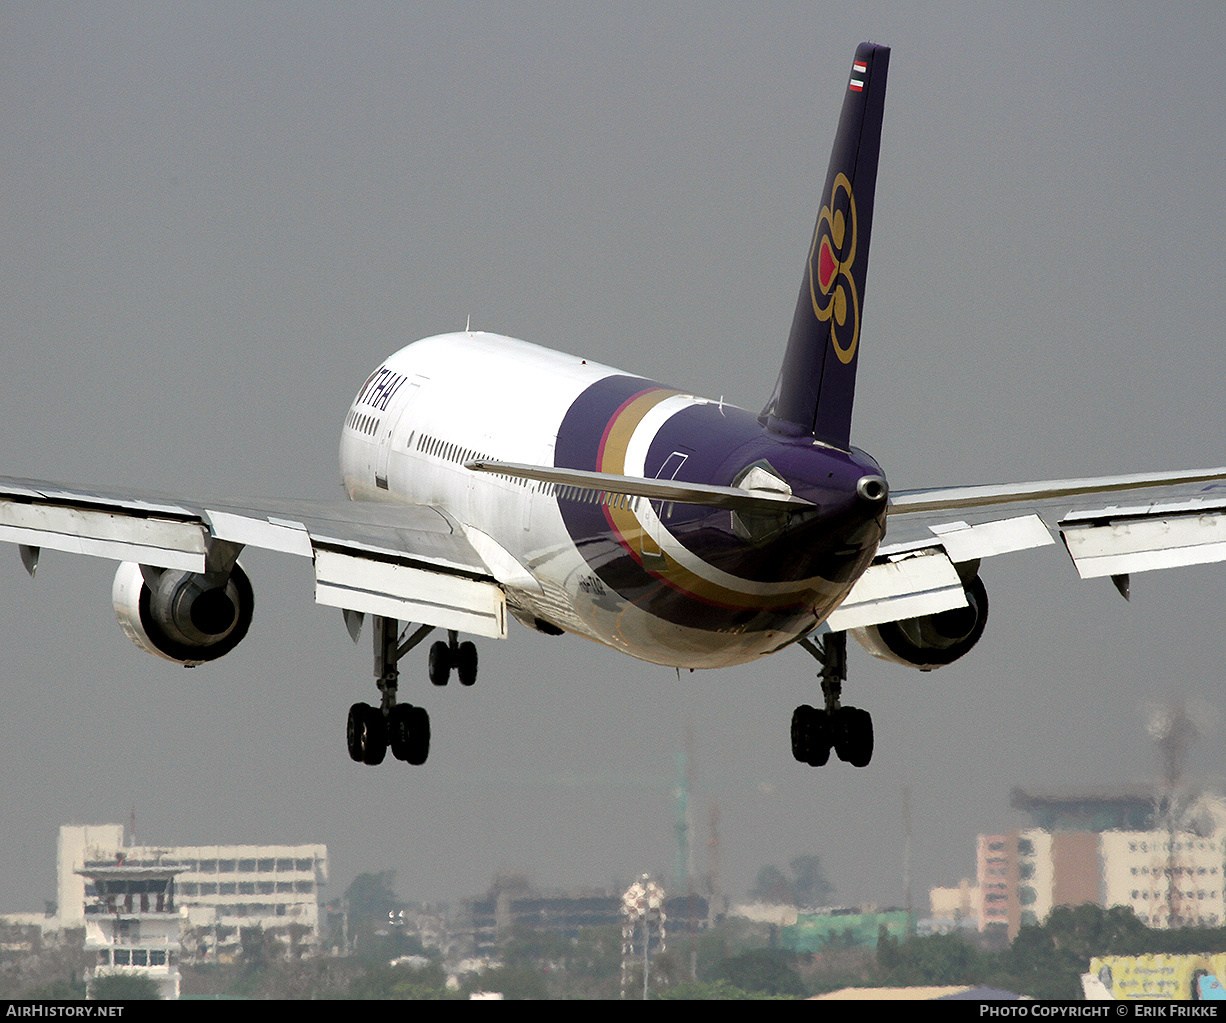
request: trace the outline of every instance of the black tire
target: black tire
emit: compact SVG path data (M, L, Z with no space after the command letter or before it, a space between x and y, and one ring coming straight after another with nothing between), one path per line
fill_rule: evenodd
M431 737L429 717L427 711L420 707L411 707L410 742L405 759L409 764L416 765L424 764L428 757Z
M800 705L794 711L791 724L791 742L794 759L806 764L808 760L808 752L809 716L814 713L814 709L808 705Z
M438 687L447 685L452 668L452 659L449 645L442 641L436 641L430 647L428 662L428 675L431 682Z
M364 735L363 712L367 709L367 705L359 703L351 707L348 715L346 739L348 752L352 760L359 763L363 761L364 747Z
M809 714L813 714L813 708L806 703L802 703L799 707L792 711L792 757L803 764L808 762L809 757L804 755L808 750L808 740L807 733L809 729L807 719Z
M795 759L814 767L823 766L829 759L831 744L828 717L824 710L818 710L808 705L801 705L794 711L791 729L792 752Z
M387 731L383 714L379 708L367 706L365 716L366 720L365 745L363 763L373 766L382 763L385 758L387 750Z
M871 715L867 711L852 707L844 707L839 709L834 727L836 752L840 759L856 767L865 767L871 762L874 746L874 739Z
M388 742L393 756L397 760L408 761L412 745L412 712L414 708L407 704L399 704L392 707L387 719Z
M382 713L379 709L365 704L356 704L351 707L347 725L347 744L351 758L369 765L378 765L385 758L387 746L387 732Z
M824 709L820 710L815 709L810 719L809 741L807 763L812 767L824 766L829 760L832 744L832 732L830 716Z
M469 641L465 641L458 646L455 665L459 682L465 686L472 686L477 679L478 665L478 653L475 644Z

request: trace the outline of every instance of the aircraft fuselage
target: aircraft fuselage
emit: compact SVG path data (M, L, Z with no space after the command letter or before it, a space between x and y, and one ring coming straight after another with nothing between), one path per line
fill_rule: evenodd
M526 571L521 585L504 583L510 608L526 625L575 632L654 663L683 667L717 667L754 660L814 630L839 604L870 561L884 532L884 502L867 502L856 492L859 481L882 472L868 455L770 431L744 409L687 394L638 376L506 337L479 333L460 333L423 339L396 352L373 373L352 403L341 439L341 469L351 499L420 503L443 507L465 530L493 541ZM634 498L473 471L464 464L474 460L528 463L622 475L778 491L783 486L813 505L811 511L758 518L725 510Z

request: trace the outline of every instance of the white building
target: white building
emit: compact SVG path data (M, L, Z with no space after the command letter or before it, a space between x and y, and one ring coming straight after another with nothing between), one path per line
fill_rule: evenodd
M66 928L85 924L85 902L98 894L80 870L115 865L121 858L129 868L174 868L174 901L188 926L199 936L193 951L209 954L238 943L240 928L256 926L284 933L288 939L307 946L319 943L319 890L327 881L327 850L325 845L231 846L125 846L122 825L65 826L60 829L58 865L59 923Z
M1195 926L1220 927L1226 923L1226 830L1218 830L1208 837L1188 832L1159 830L1055 831L1030 829L999 835L978 836L979 887L981 892L980 930L994 924L1007 926L1009 936L1014 938L1023 924L1044 922L1054 907L1093 903L1103 907L1128 906L1145 925L1161 929Z
M1100 835L1104 905L1130 906L1141 921L1154 928L1194 926L1221 927L1226 920L1226 899L1223 892L1223 868L1226 863L1226 832L1218 831L1209 838L1186 832L1148 831L1113 831Z
M930 890L930 917L928 924L929 932L948 933L964 928L980 929L979 922L982 911L982 898L978 885L970 879L964 877L957 887L935 887Z

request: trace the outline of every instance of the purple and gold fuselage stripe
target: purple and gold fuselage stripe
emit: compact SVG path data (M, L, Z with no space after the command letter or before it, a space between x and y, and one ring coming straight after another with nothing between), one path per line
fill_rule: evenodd
M601 439L597 455L597 471L620 475L625 474L625 458L628 445L636 429L650 410L665 400L682 392L659 387L651 387L631 396L617 410L609 420Z
M709 606L742 612L812 606L820 598L813 585L821 586L820 580L800 580L784 593L766 594L738 590L703 577L680 563L666 550L660 549L632 508L603 504L601 508L612 534L620 546L646 573L680 594ZM608 420L602 434L596 457L596 470L617 475L625 475L627 450L633 436L645 417L659 405L680 392L656 386L637 391L621 403ZM644 545L651 551L651 565L644 558Z

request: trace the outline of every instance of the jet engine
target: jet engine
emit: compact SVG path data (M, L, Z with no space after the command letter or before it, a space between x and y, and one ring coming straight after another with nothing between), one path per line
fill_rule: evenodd
M963 580L967 606L919 617L850 630L855 639L874 656L927 671L951 663L964 655L978 642L986 625L988 606L986 590L977 574Z
M253 617L253 591L247 575L237 563L225 578L175 570L153 568L123 562L116 573L112 592L113 604L122 629L136 645L147 652L187 666L194 666L218 658L231 651L245 637Z

